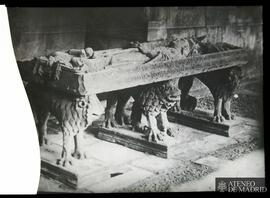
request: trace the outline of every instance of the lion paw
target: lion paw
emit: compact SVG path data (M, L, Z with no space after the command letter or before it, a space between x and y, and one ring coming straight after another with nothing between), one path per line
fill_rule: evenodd
M228 114L224 114L226 115L223 115L226 120L234 120L235 119L235 115L233 114L228 115L230 114Z
M119 126L115 120L105 120L103 123L103 127L106 128L110 129L111 128L119 128Z
M173 112L180 112L181 108L180 109L180 104L178 105L179 104L175 104L170 110Z
M72 156L77 159L80 160L86 159L87 157L85 153L85 152L76 151L72 153Z
M215 122L220 123L224 121L226 119L221 115L216 115L215 117L214 115L213 122Z
M57 160L57 165L60 165L64 167L71 166L74 164L72 159L70 158L62 158Z
M150 142L152 141L157 143L165 141L164 140L165 133L161 133L153 130L151 128L150 131L148 135L147 136L148 141Z
M168 129L165 128L164 130L164 127L161 131L161 133L164 137L166 135L167 137L167 135L171 137L175 137L175 136L171 128L166 128Z
M171 128L168 128L166 132L167 132L167 135L171 137L175 137L174 133L173 133Z

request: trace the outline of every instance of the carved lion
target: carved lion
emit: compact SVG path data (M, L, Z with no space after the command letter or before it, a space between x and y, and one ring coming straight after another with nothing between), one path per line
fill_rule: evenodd
M230 105L232 97L234 94L235 90L239 87L240 81L242 77L242 72L240 67L235 66L230 68L218 70L186 77L180 78L179 83L179 87L182 91L181 96L181 107L182 109L191 111L195 109L197 101L194 97L188 95L193 83L193 79L197 78L207 86L212 94L214 99L214 111L213 122L223 122L225 119L228 120L234 119L234 115L231 113L231 109ZM239 49L240 48L226 43L220 43L212 44L208 42L206 43L199 43L200 47L200 53L205 54L235 49Z
M29 83L26 88L30 103L36 119L36 124L39 136L39 141L41 146L48 143L47 134L47 122L50 115L54 115L58 121L61 129L63 133L63 144L61 157L57 163L64 166L68 165L72 165L73 162L72 157L79 159L85 158L84 152L81 146L81 142L83 138L83 131L95 120L99 118L99 117L104 111L103 107L95 95L91 95L82 97L79 97L56 91L50 88L32 83ZM71 148L71 142L74 138L74 142L75 148Z

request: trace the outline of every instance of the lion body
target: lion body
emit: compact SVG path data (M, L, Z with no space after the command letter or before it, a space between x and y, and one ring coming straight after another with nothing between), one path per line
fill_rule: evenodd
M48 87L43 86L31 83L26 86L26 89L29 99L36 121L37 128L38 132L40 145L47 144L47 122L50 115L54 115L58 121L61 129L63 133L63 143L62 156L58 163L65 165L72 162L71 153L73 150L71 147L71 142L74 137L75 145L74 152L78 158L82 158L83 154L81 146L82 136L83 131L96 119L103 113L103 108L99 101L95 95L80 97L71 95L54 90Z
M238 87L240 83L241 76L242 76L240 67L234 66L236 67L232 67L215 71L208 72L186 77L180 78L179 83L179 87L182 91L181 98L181 108L185 110L189 110L191 111L195 109L197 101L194 97L188 95L193 83L193 79L197 78L208 87L213 96L214 100L214 114L213 121L217 122L221 122L225 119L230 120L235 118L231 113L230 105L232 97L234 93ZM200 53L205 54L236 49L240 48L226 43L218 43L214 44L208 43L200 43Z

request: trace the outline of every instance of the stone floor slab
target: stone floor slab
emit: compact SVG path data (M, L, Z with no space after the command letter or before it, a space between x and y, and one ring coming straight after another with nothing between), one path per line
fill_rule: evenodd
M143 158L136 160L132 161L130 164L137 167L150 171L156 173L158 173L159 170L165 169L172 168L178 165L180 162L179 160L171 159L165 159L154 156L148 156L150 157Z
M133 160L147 156L146 154L124 147L120 145L115 144L104 141L100 141L100 142L88 147L87 148L86 155L90 157L93 157L107 164L114 165L118 165L129 162L129 161Z
M87 187L87 189L93 192L98 193L109 193L113 192L131 185L135 183L152 175L154 174L152 172L141 169L135 167L131 167L131 170L124 174L114 177L113 177L110 179L101 183Z
M213 156L205 156L207 157L203 157L197 160L193 161L194 163L204 165L209 166L214 169L218 169L221 166L229 161L229 160L220 159Z

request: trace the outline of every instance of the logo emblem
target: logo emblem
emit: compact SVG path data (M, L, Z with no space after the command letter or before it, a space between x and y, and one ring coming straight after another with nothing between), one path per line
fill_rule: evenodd
M223 192L227 191L227 185L224 181L220 181L217 185L217 189L219 192Z

